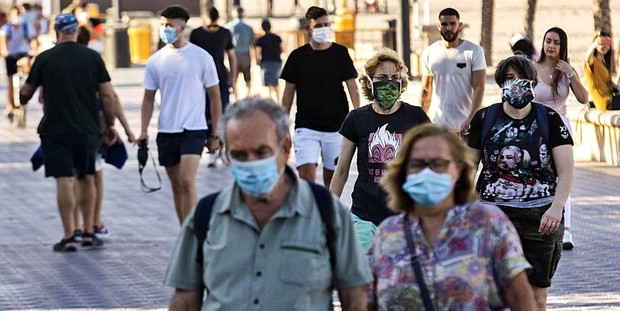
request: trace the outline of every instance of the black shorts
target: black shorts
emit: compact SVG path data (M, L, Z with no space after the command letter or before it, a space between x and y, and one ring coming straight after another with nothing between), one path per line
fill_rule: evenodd
M182 155L187 154L192 154L201 155L207 138L207 130L185 130L180 133L158 133L156 140L158 148L160 166L161 165L165 167L173 166L179 163Z
M251 57L249 53L250 52L246 53L240 53L236 54L237 62L237 75L243 73L245 83L249 83L251 80L251 72L250 74L251 66Z
M528 273L528 279L531 285L541 288L547 288L551 286L551 280L555 272L561 257L561 252L563 244L564 222L563 217L559 229L554 233L550 235L544 235L538 232L539 225L543 214L550 208L550 204L545 206L536 208L516 208L501 206L500 207L513 223L519 235L522 245L525 257L532 266Z
M72 133L70 134L61 134L41 135L41 141L44 157L45 173L46 177L73 177L77 175L78 178L95 174L95 159L100 146L101 133Z
M28 54L26 53L20 53L22 54L10 55L6 57L5 58L7 76L11 76L17 73L17 61L22 58L28 56Z

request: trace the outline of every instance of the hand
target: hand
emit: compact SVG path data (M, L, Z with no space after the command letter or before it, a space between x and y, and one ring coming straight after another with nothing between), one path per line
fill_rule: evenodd
M118 140L118 134L114 128L115 127L108 126L104 132L103 141L107 146L111 146L115 144Z
M147 132L142 132L138 139L133 141L133 144L136 145L143 141L147 141L148 142L149 137Z
M5 109L4 113L7 117L8 118L10 123L12 123L14 119L14 108L9 104L8 106L7 104L6 111Z
M130 143L134 143L136 140L134 134L130 131L132 130L126 129L125 131L127 138Z
M559 60L557 64L556 65L555 69L560 71L565 74L573 70L571 65L570 64L570 57L567 61Z
M208 153L214 153L218 150L220 149L220 142L219 138L211 137L210 136L207 140L206 144L205 144L208 150Z
M562 219L563 206L559 204L559 207L555 207L552 205L544 214L541 219L538 231L543 234L548 235L553 233L560 227L561 217Z

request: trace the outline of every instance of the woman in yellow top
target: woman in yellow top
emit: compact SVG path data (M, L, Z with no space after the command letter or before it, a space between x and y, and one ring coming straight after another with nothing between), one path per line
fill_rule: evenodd
M596 109L603 112L610 109L613 93L620 90L620 86L613 83L611 79L612 63L612 39L610 34L605 32L599 32L588 49L585 56L586 60L584 67L585 79L585 83L592 98Z

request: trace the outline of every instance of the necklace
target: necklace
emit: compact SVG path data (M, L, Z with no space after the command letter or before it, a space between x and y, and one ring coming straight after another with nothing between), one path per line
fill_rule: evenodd
M549 78L552 79L553 79L555 71L555 68L550 67L546 66L542 66L542 70L541 68L540 72L547 72L551 69L552 70L550 74L549 73Z

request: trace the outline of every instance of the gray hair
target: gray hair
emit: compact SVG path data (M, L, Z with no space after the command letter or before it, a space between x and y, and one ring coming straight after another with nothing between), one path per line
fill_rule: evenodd
M280 106L271 99L257 96L253 96L239 101L233 104L228 105L225 112L219 121L219 136L226 145L226 126L230 120L253 116L257 112L264 112L275 124L278 143L282 141L285 137L290 135L289 129L290 125L290 121L289 117Z

